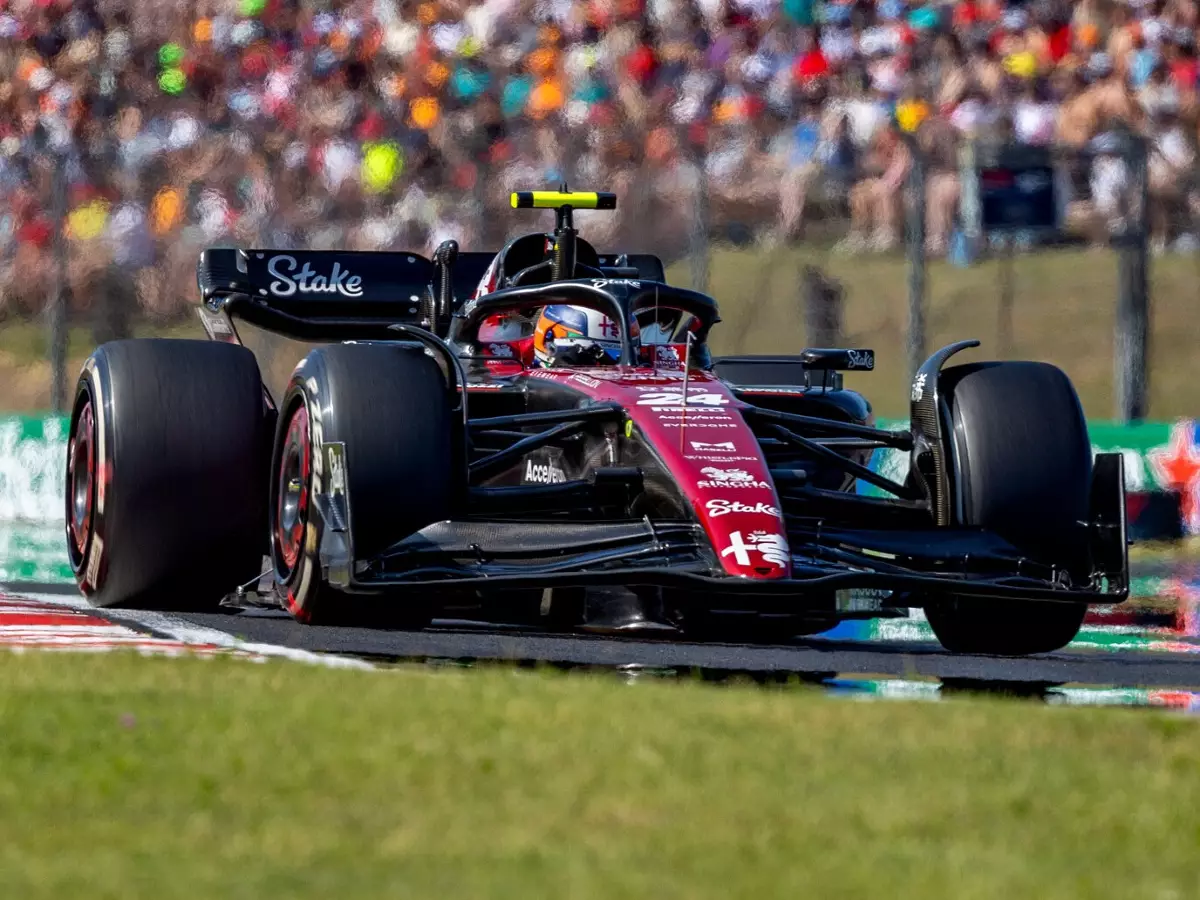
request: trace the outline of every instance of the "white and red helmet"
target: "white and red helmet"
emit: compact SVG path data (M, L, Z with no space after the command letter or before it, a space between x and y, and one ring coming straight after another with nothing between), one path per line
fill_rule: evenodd
M613 365L619 360L621 351L620 328L616 322L600 311L584 307L568 305L551 305L543 309L534 331L534 355L537 363L546 366L563 363L563 351L566 350L569 364Z

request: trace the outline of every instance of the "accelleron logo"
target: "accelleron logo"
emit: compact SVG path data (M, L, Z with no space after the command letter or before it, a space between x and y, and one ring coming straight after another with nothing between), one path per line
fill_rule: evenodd
M542 483L547 484L562 483L567 480L564 471L550 463L536 463L531 459L527 459L524 477L524 483Z

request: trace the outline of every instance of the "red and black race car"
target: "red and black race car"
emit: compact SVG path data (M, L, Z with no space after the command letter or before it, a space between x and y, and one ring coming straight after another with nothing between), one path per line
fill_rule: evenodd
M71 419L66 518L69 555L83 593L96 605L206 606L275 601L302 621L420 628L439 616L598 632L679 634L689 639L778 639L826 630L842 619L901 615L922 607L942 644L953 651L1022 654L1055 650L1074 638L1088 604L1121 602L1129 593L1123 473L1119 454L1093 455L1077 394L1061 370L1039 362L982 362L942 368L950 356L979 342L963 341L936 352L914 376L910 431L876 429L867 400L842 386L842 371L874 368L872 350L807 349L795 356L712 358L706 340L720 317L713 297L665 283L662 261L649 255L602 255L576 234L571 211L614 206L609 194L536 192L513 195L513 206L555 209L556 230L517 238L498 253L462 253L449 241L430 260L416 254L213 249L202 254L198 268L202 318L212 341L134 340L101 345L82 368ZM238 342L237 320L318 345L301 360L280 397L265 388L254 356ZM903 484L869 467L871 453L888 448L911 455Z

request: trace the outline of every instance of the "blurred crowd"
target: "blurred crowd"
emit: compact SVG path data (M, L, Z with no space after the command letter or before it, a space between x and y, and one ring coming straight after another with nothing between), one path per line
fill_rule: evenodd
M916 152L927 164L928 251L946 253L960 219L959 151L967 137L987 137L1061 147L1084 160L1065 181L1072 216L1101 228L1120 211L1130 172L1106 143L1121 122L1148 136L1155 249L1186 249L1194 244L1198 0L932 0L89 0L0 0L0 313L39 309L58 260L64 260L73 304L86 305L95 284L126 285L147 312L169 316L187 302L197 250L215 244L430 251L448 236L474 248L541 221L505 208L508 191L558 185L617 190L619 211L582 217L593 241L677 255L701 229L741 228L767 244L806 239L825 221L849 219L837 247L848 252L888 250L901 240L903 185ZM58 247L55 223L65 220L66 240Z

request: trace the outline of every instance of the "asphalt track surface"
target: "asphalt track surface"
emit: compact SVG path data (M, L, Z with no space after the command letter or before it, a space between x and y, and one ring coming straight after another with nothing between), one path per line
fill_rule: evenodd
M774 645L687 643L668 639L650 640L486 630L461 623L442 622L422 632L388 631L360 628L306 626L295 622L284 612L254 610L237 614L187 614L176 616L194 625L220 630L250 641L312 651L392 661L436 659L549 663L612 668L685 669L768 675L796 674L801 676L870 675L897 678L939 678L945 681L1039 685L1060 684L1200 688L1200 654L1069 650L1034 657L1012 658L950 654L933 642L853 642L814 638Z
M220 632L245 642L382 662L434 661L535 663L620 670L667 670L756 676L771 679L789 675L811 680L845 677L897 679L941 679L944 684L1017 692L1053 685L1086 685L1127 687L1200 689L1200 643L1184 652L1098 650L1072 647L1056 653L1020 658L949 654L933 641L845 641L813 636L779 644L690 643L672 639L641 639L541 633L454 621L439 621L424 631L397 631L362 628L301 625L282 610L252 609L239 612L194 613L94 610L94 614L162 637L172 637L172 623ZM52 599L77 594L64 585L9 584L8 590Z

